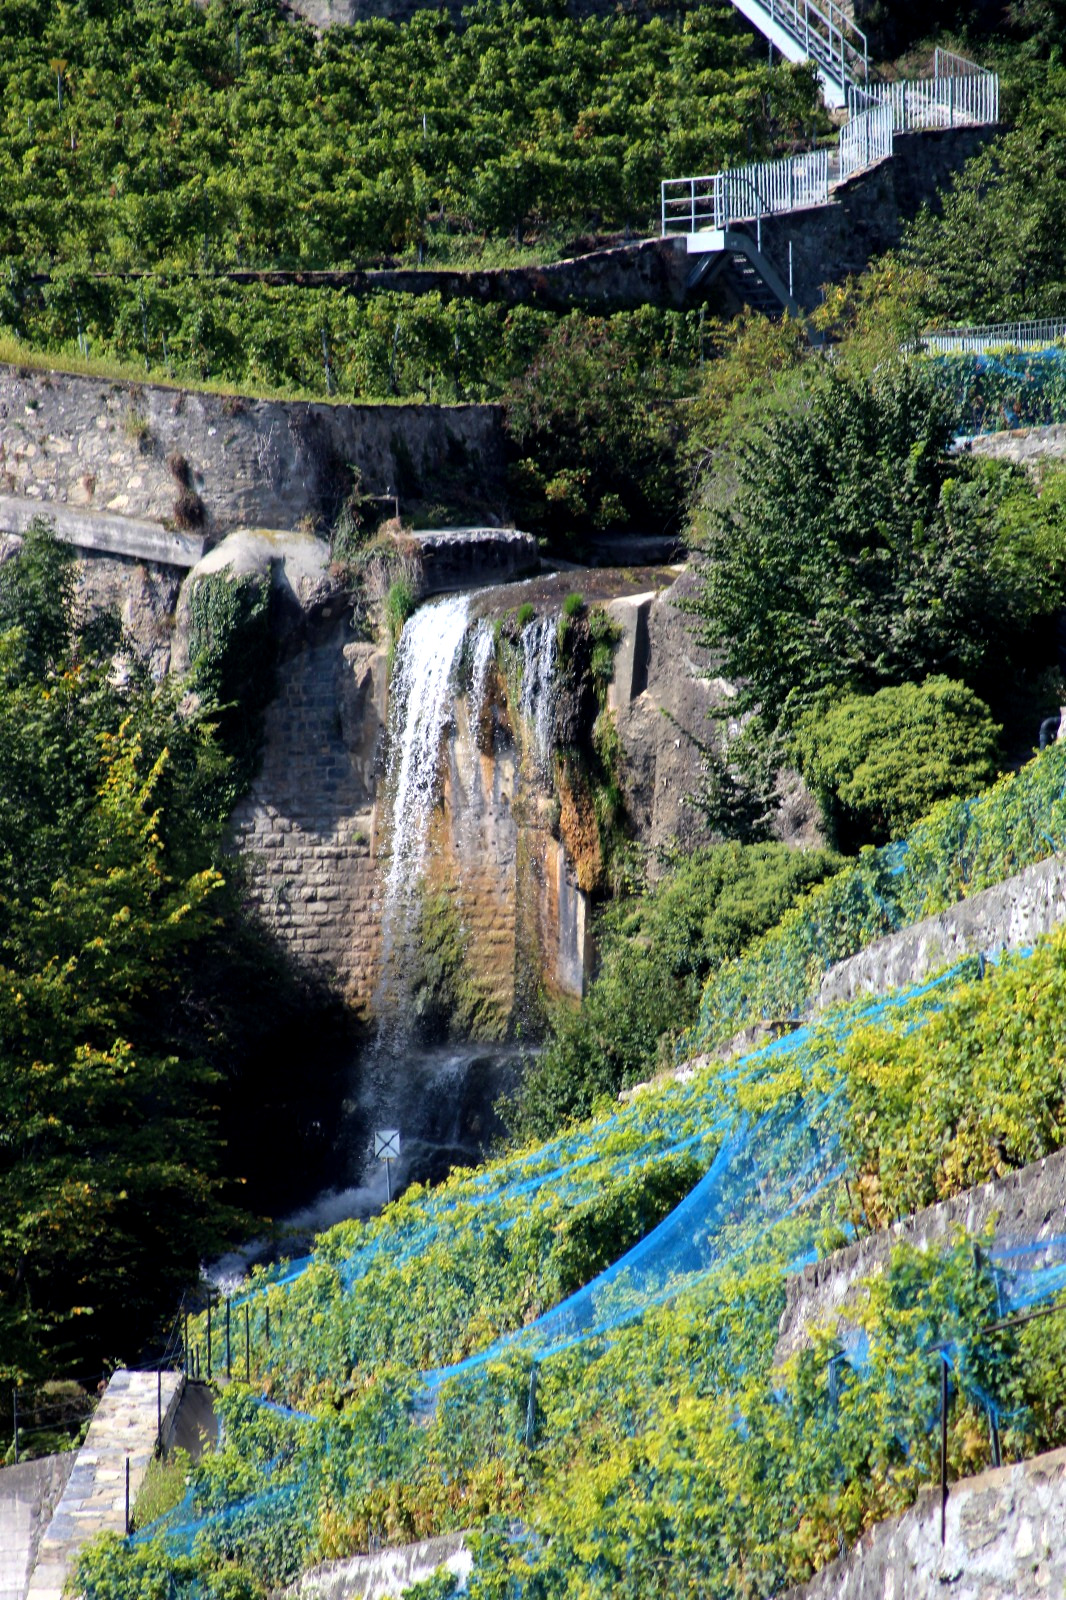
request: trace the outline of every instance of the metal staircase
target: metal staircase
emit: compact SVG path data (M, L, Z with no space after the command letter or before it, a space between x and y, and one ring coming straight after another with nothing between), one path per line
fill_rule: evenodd
M772 28L788 36L790 58L816 60L823 79L850 111L836 147L694 177L663 180L661 187L661 234L684 241L686 253L703 258L690 275L689 288L722 277L742 303L755 308L798 314L791 292L762 251L762 219L829 203L832 188L893 155L897 133L995 123L999 115L999 78L971 61L937 49L928 78L870 85L865 39L831 0L821 6L802 0L732 0L739 10L778 43Z
M833 0L733 0L734 5L790 62L812 61L817 67L826 103L837 110L847 105L849 87L867 82L869 70L868 47L865 35Z

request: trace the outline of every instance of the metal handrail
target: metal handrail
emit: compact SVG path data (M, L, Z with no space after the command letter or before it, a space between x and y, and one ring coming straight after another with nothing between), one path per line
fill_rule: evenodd
M930 330L922 334L917 346L940 353L983 353L989 349L1006 347L1029 348L1041 348L1066 339L1066 318L1043 318L951 329Z
M854 118L878 106L891 106L895 132L903 132L995 123L999 120L999 74L981 72L946 75L936 73L932 78L902 80L865 87L851 85L848 91L849 116Z
M822 149L774 162L758 163L693 177L663 180L661 186L662 237L683 233L696 233L708 228L725 229L734 221L761 221L762 217L828 202L828 150Z
M770 22L778 25L800 45L807 56L830 74L843 90L849 83L859 80L866 83L869 73L869 50L866 36L834 0L765 0L756 0Z

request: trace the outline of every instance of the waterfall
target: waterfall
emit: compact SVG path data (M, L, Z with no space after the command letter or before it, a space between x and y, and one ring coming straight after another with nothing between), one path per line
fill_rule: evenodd
M532 620L524 627L521 637L522 657L522 679L520 710L523 717L533 730L535 755L542 770L548 767L551 753L555 703L555 676L558 654L557 622L553 616Z
M484 708L489 672L495 655L495 639L493 627L488 621L480 620L477 625L472 648L471 682L468 700L468 714L470 734L470 764L467 776L469 800L480 812L479 747L479 729Z
M386 792L391 794L390 859L385 877L382 916L382 966L376 1005L382 1042L402 1029L402 1018L385 1014L402 1004L406 938L417 903L417 886L424 864L431 814L438 795L441 741L452 707L450 680L468 625L468 600L460 594L420 608L405 624L397 649L390 690Z

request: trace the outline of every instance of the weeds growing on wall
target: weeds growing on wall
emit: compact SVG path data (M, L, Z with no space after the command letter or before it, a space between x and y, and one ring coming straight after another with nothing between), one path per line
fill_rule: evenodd
M246 789L259 767L263 734L263 715L275 692L276 646L271 627L271 588L269 580L220 572L200 578L192 587L189 597L189 652L191 684L218 725L220 736L234 763L228 811Z

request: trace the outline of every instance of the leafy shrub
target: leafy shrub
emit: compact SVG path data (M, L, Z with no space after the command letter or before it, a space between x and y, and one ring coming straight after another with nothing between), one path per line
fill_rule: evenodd
M599 925L600 968L579 1010L563 1003L553 1011L547 1043L525 1077L516 1102L508 1107L506 1121L519 1137L547 1137L564 1122L588 1114L600 1098L613 1097L669 1059L670 1041L694 1021L707 975L743 949L761 931L773 925L799 894L837 869L839 858L827 851L794 852L783 845L715 846L676 861L655 889L606 910Z
M217 723L224 746L233 759L233 773L228 810L245 790L259 766L265 708L274 695L276 682L276 647L271 625L271 588L269 580L220 572L200 578L190 592L189 656L192 685Z
M385 603L385 616L391 642L394 646L398 641L404 625L416 608L417 598L412 580L406 576L401 576L392 582L387 593Z
M676 523L680 513L680 480L676 460L676 439L669 411L660 402L670 391L671 373L647 367L623 321L614 318L595 321L572 314L551 327L528 370L505 390L506 425L513 451L512 486L521 523L559 545L605 530L633 528L659 530Z
M846 696L817 706L800 718L792 745L803 776L818 797L828 831L845 850L866 843L881 844L902 835L940 800L976 794L994 778L998 731L982 701L963 685L939 676L919 685L890 686L871 696Z

